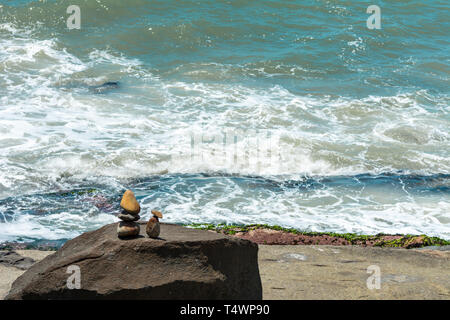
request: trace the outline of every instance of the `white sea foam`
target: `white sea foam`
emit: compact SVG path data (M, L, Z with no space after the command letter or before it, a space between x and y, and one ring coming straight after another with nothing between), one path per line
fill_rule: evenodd
M0 198L70 188L73 182L96 183L100 181L121 190L123 181L160 174L199 173L222 173L265 176L279 181L299 179L304 176L332 176L403 171L418 174L450 173L449 140L449 98L432 96L423 89L389 96L371 96L361 99L342 97L302 95L295 94L278 85L267 88L258 88L235 83L191 82L167 79L154 75L139 61L116 52L93 49L86 59L82 60L61 47L56 39L37 40L11 25L3 24L0 29L17 36L0 37L0 78L0 145L2 152L0 159ZM225 179L195 189L192 194L179 193L174 185L171 193L156 198L151 195L144 199L143 208L163 207L169 222L187 222L269 223L315 231L421 233L450 237L448 212L450 212L448 192L433 199L409 198L402 194L397 198L389 197L389 191L353 194L341 186L313 192L288 191L277 192L241 187ZM89 227L81 212L65 212L41 217L24 214L9 222L0 224L0 240L13 237L54 238L71 237ZM87 89L104 81L113 81L120 76L122 88L104 95L95 95ZM114 221L110 214L95 215L95 226ZM362 41L356 40L348 45L359 50ZM109 66L109 73L99 66Z
M0 242L21 239L25 240L36 239L45 239L49 240L68 239L78 236L80 233L98 228L106 224L118 221L113 215L107 214L93 215L88 212L83 214L77 213L64 212L59 214L54 214L38 217L26 214L17 215L14 220L8 222L0 223Z

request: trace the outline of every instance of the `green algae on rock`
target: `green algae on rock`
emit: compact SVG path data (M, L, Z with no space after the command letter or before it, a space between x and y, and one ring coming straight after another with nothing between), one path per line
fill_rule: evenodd
M432 237L424 235L379 234L375 235L363 235L352 233L314 232L301 231L293 228L284 228L278 225L273 226L265 224L240 225L210 224L200 224L198 223L185 225L193 228L213 231L254 241L259 244L283 244L290 245L294 244L303 245L350 245L405 248L416 248L430 246L437 246L450 245L450 241L436 237Z

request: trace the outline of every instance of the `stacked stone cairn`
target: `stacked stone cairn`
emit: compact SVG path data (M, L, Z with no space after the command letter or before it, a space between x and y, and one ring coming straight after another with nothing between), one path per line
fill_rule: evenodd
M123 210L119 215L118 218L122 220L119 224L117 229L118 237L123 238L127 237L131 237L139 235L140 231L140 227L137 222L140 218L139 214L140 212L140 205L136 199L134 194L131 190L127 190L124 194L121 201L120 205Z

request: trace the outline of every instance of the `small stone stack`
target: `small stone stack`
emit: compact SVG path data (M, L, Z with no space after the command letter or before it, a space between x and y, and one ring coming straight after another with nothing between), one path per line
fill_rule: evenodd
M126 237L130 237L139 235L140 227L138 223L136 223L140 218L139 214L140 212L140 206L136 199L134 194L131 190L127 190L124 194L121 201L120 205L123 210L119 215L118 218L122 220L119 224L117 230L118 236L121 238Z
M151 218L147 224L146 228L146 232L149 237L152 238L158 238L158 237L160 233L160 227L159 218L163 218L162 213L156 210L152 210L153 217Z

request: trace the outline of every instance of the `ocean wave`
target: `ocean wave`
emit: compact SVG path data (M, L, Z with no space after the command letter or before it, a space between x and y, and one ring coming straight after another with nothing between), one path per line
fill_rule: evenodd
M156 75L136 59L131 59L113 51L93 49L85 60L80 59L61 47L57 40L8 39L0 41L7 45L7 52L0 54L0 65L5 66L5 71L0 76L6 94L0 101L2 144L5 158L2 163L1 181L19 181L17 177L41 175L43 185L64 175L83 177L91 176L134 177L163 173L226 172L240 174L311 174L330 175L368 173L401 170L428 174L450 172L448 148L449 96L432 94L425 90L419 90L388 96L370 96L359 99L342 96L320 95L298 95L278 85L262 88L240 84L178 81ZM116 80L121 80L120 94L93 95L86 89L90 86ZM27 167L25 171L12 166L11 162ZM215 64L214 69L228 66Z
M372 234L380 233L425 234L450 238L449 217L450 175L436 175L428 176L407 174L398 172L375 175L333 176L299 176L295 179L288 180L284 177L240 176L225 174L188 174L174 175L170 174L130 179L123 183L76 181L72 179L72 188L54 192L15 196L0 201L0 241L29 241L39 239L55 240L71 238L83 232L117 221L120 197L126 188L133 188L142 208L141 216L144 221L152 216L150 212L154 208L164 211L164 221L171 223L217 223L249 224L258 223L290 227L305 231L327 231Z
M114 215L95 206L84 197L48 196L59 190L98 187L98 193L113 204L125 187L136 188L145 208L158 207L168 211L168 222L266 223L319 231L360 232L420 232L448 237L448 180L433 180L437 188L408 187L408 175L420 177L450 174L449 133L450 114L444 30L446 25L441 0L415 6L414 2L398 1L383 18L383 28L377 32L369 31L364 24L367 17L365 4L257 2L215 2L210 6L190 1L85 1L78 1L82 9L82 30L67 30L66 23L68 1L10 1L0 8L0 180L0 234L7 238L18 237L40 238L49 233L54 239L65 238L114 220ZM380 177L360 188L351 182L359 175ZM100 95L91 89L109 81L116 84ZM423 19L411 20L411 12L423 12ZM303 185L305 177L323 177L310 184ZM58 210L47 210L63 198ZM402 177L382 180L391 173ZM328 177L332 182L321 186Z

